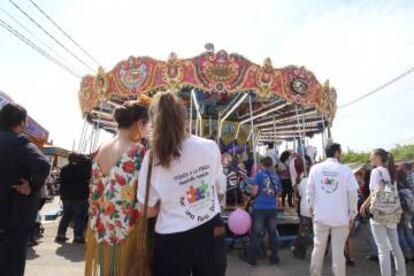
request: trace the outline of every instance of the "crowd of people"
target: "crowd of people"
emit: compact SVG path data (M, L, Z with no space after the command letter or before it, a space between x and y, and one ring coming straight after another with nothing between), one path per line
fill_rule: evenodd
M114 119L118 126L118 135L111 141L103 145L90 157L74 153L69 156L69 163L59 171L59 193L62 201L63 211L55 241L62 244L68 241L67 228L73 222L74 230L73 243L86 243L85 275L137 275L218 276L226 274L226 227L221 215L229 179L223 167L223 155L215 141L191 135L187 129L187 118L185 105L175 93L159 92L152 99L142 96L136 101L129 101L115 110ZM319 163L315 162L315 149L300 147L298 152L286 151L279 155L276 145L272 144L258 166L254 166L254 153L248 153L242 170L237 161L238 172L248 179L244 192L247 196L247 207L252 219L249 243L240 255L241 259L251 265L256 265L265 231L270 248L269 263L276 266L280 263L277 225L279 212L297 207L299 218L299 229L292 248L294 258L305 259L308 247L313 246L310 264L310 276L322 275L323 261L330 243L334 276L346 276L346 265L356 265L353 240L365 223L370 260L378 261L382 276L391 276L392 264L398 276L406 276L406 262L414 257L414 170L410 164L395 165L392 155L383 149L372 150L370 167L353 172L348 166L341 164L342 150L339 144L329 143L325 150L327 159ZM40 206L44 204L41 191L51 174L50 164L40 151L23 134L27 114L23 107L8 103L0 112L0 271L0 275L24 275L26 248ZM153 129L149 138L147 132L149 123ZM145 146L147 137L151 146Z

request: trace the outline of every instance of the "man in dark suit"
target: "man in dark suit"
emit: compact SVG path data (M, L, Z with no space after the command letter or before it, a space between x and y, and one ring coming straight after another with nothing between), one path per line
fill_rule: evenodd
M25 128L27 113L25 109L15 104L9 103L4 106L0 111L0 275L15 276L19 276L24 275L24 271L26 254L26 247L31 227L35 218L38 203L36 195L49 173L50 169L50 164L46 158L34 144L30 142L23 132Z

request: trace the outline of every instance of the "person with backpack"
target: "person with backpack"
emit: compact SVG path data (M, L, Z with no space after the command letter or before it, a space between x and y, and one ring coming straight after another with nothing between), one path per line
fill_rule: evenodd
M277 218L277 202L276 195L282 191L279 177L272 169L272 160L270 157L266 157L261 160L262 170L256 174L256 175L251 188L253 197L255 198L252 204L252 228L250 242L249 246L247 250L247 255L240 255L241 259L252 265L256 265L257 257L260 246L260 239L265 227L268 233L271 252L269 259L269 264L278 264L280 260L278 254L278 249Z
M370 222L373 234L378 250L381 273L382 276L391 276L391 265L390 252L392 253L394 260L396 276L406 276L406 270L404 257L399 242L397 229L397 225L400 221L402 211L396 183L396 171L392 154L382 149L374 149L371 154L371 163L375 168L371 171L370 186L371 194L362 205L360 209L361 215L365 216L369 207L371 217Z

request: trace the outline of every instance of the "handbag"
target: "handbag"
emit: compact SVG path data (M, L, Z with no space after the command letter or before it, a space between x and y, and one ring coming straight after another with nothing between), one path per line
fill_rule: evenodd
M152 274L151 271L153 255L153 247L155 218L147 219L148 208L149 194L151 183L151 179L153 164L153 156L151 151L149 157L150 158L149 162L147 175L146 180L144 207L143 212L139 220L138 225L140 234L137 247L139 259L138 258L137 262L139 274L135 276L149 276Z

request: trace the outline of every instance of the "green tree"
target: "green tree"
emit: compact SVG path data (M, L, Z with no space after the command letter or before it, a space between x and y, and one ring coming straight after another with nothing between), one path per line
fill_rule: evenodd
M350 150L342 155L342 162L347 163L353 163L360 162L364 163L369 161L369 159L370 153L366 152L357 152Z
M414 144L409 144L411 145L398 145L389 151L393 154L395 160L398 161L403 161L414 160Z
M389 151L393 154L395 161L405 161L414 160L414 144L411 144L407 145L397 145ZM363 162L361 163L369 162L369 159L370 153L361 151L362 152L357 152L350 150L349 149L347 153L346 151L343 155L342 161L345 163L350 163Z

